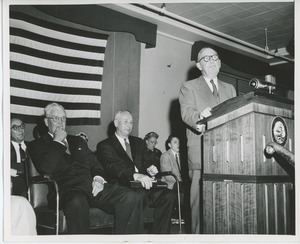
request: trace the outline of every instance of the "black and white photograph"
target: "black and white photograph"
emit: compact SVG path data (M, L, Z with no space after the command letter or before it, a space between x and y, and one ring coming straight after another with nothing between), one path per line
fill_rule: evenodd
M2 0L0 9L1 39L1 127L2 183L2 242L27 242L170 243L300 243L299 212L296 207L300 196L296 190L298 168L295 163L297 143L296 112L296 94L299 69L296 62L298 2L290 0L232 1L161 1L41 0Z

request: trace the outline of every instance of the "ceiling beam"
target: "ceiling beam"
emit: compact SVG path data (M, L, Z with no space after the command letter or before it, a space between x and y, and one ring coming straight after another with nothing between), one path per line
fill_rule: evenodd
M280 55L272 51L269 51L238 39L194 22L169 12L164 9L148 4L105 4L106 7L119 11L155 24L158 26L158 31L170 35L183 39L189 42L194 42L202 40L229 50L239 52L247 56L254 58L272 65L276 65L285 62L294 62L294 60Z

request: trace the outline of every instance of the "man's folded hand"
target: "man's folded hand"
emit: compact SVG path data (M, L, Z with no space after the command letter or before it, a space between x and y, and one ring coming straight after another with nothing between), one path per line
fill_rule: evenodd
M134 180L141 182L142 186L146 189L148 190L152 187L152 183L154 180L148 176L143 174L135 173L133 176Z
M152 165L151 166L147 168L147 172L151 177L155 176L158 172L158 170L156 166Z
M92 189L93 187L92 192L93 196L95 196L104 189L104 185L105 181L102 177L94 177L92 184Z

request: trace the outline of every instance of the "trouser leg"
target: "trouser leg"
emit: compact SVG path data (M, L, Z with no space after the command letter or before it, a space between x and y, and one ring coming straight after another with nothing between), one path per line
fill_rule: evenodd
M90 233L89 212L89 205L85 195L83 193L77 192L70 192L65 196L64 201L64 213L66 217L66 220L69 234L86 234Z
M129 188L115 185L105 184L104 189L92 200L91 206L99 208L109 213L113 213L115 217L114 226L114 234L134 234L143 233L142 216L143 207L142 204L142 199L136 192Z
M200 232L200 186L201 170L190 170L189 173L191 181L190 197L191 211L191 233L194 234L199 234Z
M152 228L152 233L161 234L166 234L170 233L171 221L171 216L174 209L175 205L177 202L177 196L176 192L173 191L168 189L151 189L149 193L148 199L149 201L149 206L155 208L154 213L154 222Z
M142 220L142 215L143 211L142 200L138 194L135 191L126 189L127 192L126 192L120 200L116 202L115 209L115 233L126 234L126 233L131 234L136 234L143 233L144 230Z

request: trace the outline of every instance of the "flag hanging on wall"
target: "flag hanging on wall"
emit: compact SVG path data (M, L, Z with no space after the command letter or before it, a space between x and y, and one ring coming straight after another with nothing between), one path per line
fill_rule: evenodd
M25 123L37 123L44 114L44 107L51 102L56 102L62 105L66 111L68 119L67 121L68 125L96 125L100 124L101 111L101 95L103 68L106 47L108 35L75 28L49 21L24 13L16 11L10 11L10 85L11 107L11 117L21 117Z

